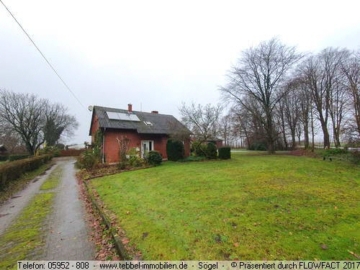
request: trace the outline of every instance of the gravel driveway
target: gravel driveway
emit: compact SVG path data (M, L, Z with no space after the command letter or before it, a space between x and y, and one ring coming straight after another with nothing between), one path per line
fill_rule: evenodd
M46 242L44 260L94 260L95 256L95 249L94 245L89 239L89 229L86 221L85 210L83 203L80 197L79 188L75 174L75 169L74 167L75 159L71 158L58 158L55 165L42 176L31 182L24 190L13 196L14 197L0 207L0 235L9 227L16 217L29 202L34 195L40 192L40 187L52 171L58 166L63 166L62 176L58 186L55 190L56 195L53 206L48 206L53 208L52 214L48 218L47 229L44 235Z

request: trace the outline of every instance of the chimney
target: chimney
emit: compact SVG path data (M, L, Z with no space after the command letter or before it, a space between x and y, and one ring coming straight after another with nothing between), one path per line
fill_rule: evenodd
M160 113L157 111L151 111L151 113L156 114Z
M132 111L132 104L129 103L128 106L128 112L131 113Z

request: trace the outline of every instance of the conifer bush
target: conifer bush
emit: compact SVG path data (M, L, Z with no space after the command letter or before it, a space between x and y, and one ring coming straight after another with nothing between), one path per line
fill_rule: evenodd
M176 141L170 140L168 140L167 143L166 148L168 160L173 161L177 161L183 159L185 155L185 152L183 143L180 141L174 140Z
M206 157L209 159L217 159L217 148L215 144L211 142L210 141L207 145L206 152Z
M219 158L222 159L231 159L231 148L229 147L220 147L218 150L219 154Z

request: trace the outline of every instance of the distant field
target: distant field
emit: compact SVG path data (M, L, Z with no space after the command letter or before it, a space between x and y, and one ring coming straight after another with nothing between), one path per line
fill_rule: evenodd
M264 155L250 156L234 153L230 161L219 161L184 163L167 162L159 167L123 173L92 180L89 184L96 189L108 209L115 214L118 223L126 232L131 244L143 253L144 260L159 260L289 260L356 260L360 253L360 171L358 167L336 161L330 162L319 159L281 155L271 156Z

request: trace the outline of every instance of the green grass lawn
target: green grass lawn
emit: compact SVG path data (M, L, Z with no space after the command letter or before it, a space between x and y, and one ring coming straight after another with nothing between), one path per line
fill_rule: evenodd
M330 162L312 158L288 156L249 156L233 153L231 160L187 163L167 162L159 167L123 173L92 180L89 184L97 191L108 210L115 214L117 222L126 233L131 245L135 246L147 260L269 260L316 260L356 260L355 254L360 255L360 171L358 167L339 162Z

